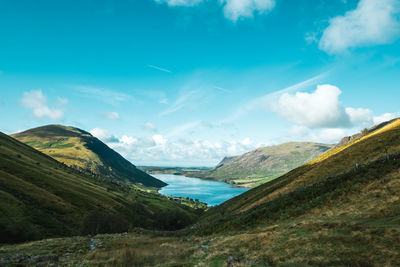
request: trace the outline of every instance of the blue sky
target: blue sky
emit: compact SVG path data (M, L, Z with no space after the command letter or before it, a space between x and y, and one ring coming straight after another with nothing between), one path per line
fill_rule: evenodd
M399 115L400 79L400 0L316 0L312 1L266 0L82 0L37 1L2 0L0 6L0 131L11 133L42 125L54 123L74 126L90 131L137 165L213 166L226 155L240 154L260 146L277 144L288 141L310 141L334 143L344 136Z

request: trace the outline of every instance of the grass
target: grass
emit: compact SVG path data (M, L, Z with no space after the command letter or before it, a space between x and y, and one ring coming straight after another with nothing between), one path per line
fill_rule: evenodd
M32 129L12 135L15 138L50 156L58 161L76 169L97 175L105 176L118 181L159 188L167 184L153 177L138 169L132 164L106 145L89 133L76 128L59 125L49 125Z
M50 237L77 235L93 229L101 229L106 232L125 231L132 227L139 227L163 230L176 230L192 223L202 211L193 209L171 200L155 192L148 193L104 177L83 173L68 167L59 162L6 135L0 133L0 239L2 243L32 240Z
M279 145L261 148L255 150L239 156L224 159L213 169L206 171L191 172L183 173L188 176L211 179L248 187L253 187L276 178L289 171L314 159L332 147L330 145L311 143L297 143L293 142Z
M310 164L305 165L207 211L196 224L182 230L170 232L148 231L137 229L125 234L99 235L92 237L96 242L97 248L91 252L88 246L90 239L78 236L75 241L71 239L51 239L24 244L0 247L0 258L15 261L20 252L32 256L45 253L58 256L46 262L74 266L78 263L82 266L400 266L400 125L396 122L379 129L379 133L373 132L348 146ZM10 205L19 206L18 200L11 199L6 193L0 196L5 198ZM61 251L71 251L67 258ZM72 249L68 242L73 243L76 249ZM146 200L150 202L157 203L157 200Z

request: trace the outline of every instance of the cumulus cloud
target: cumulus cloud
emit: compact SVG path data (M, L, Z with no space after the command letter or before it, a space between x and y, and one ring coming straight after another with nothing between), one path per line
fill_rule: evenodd
M62 110L58 109L50 108L47 103L47 99L45 95L43 94L41 90L30 90L32 91L25 92L21 100L21 104L26 108L31 109L33 115L38 118L44 118L42 117L48 118L52 120L58 120L62 118L64 112Z
M224 3L224 13L225 17L235 22L241 18L249 18L253 17L255 13L261 14L265 12L269 11L273 9L275 5L275 0L223 0L220 2Z
M105 113L105 118L109 119L110 120L116 120L120 119L120 117L119 113L115 112L107 112L109 113Z
M338 87L327 84L322 85L318 85L316 90L312 93L298 92L295 94L286 93L282 94L277 104L273 105L272 109L282 116L299 125L311 128L362 128L369 127L380 122L389 120L390 118L394 118L395 114L388 113L380 116L374 117L373 113L370 109L360 108L344 107L339 98L342 92Z
M171 139L159 134L155 134L147 137L136 137L125 135L118 139L107 143L111 147L136 164L159 164L166 165L171 164L194 165L202 166L207 165L212 166L219 162L224 157L228 155L238 155L249 151L258 147L248 137L240 141L228 141L226 140L214 142L207 140L193 140L189 138Z
M373 113L371 110L363 108L352 108L350 107L345 109L345 111L349 118L351 123L351 125L370 126L373 122Z
M319 43L319 48L331 54L346 51L347 49L356 47L391 43L396 39L400 37L400 22L399 18L400 12L400 4L398 0L360 0L356 9L349 11L343 16L338 16L330 20L329 25L324 31Z
M283 94L280 98L278 105L275 105L274 108L280 115L297 124L313 128L324 127L338 127L349 126L351 122L349 114L347 114L345 109L338 99L341 92L337 87L327 84L324 85L318 85L316 91L309 93L298 92L294 95L287 93Z
M223 11L226 18L234 22L235 22L241 18L252 18L256 13L261 14L269 11L273 9L275 5L275 0L219 0L219 2L223 7ZM205 1L201 0L155 0L155 2L160 3L165 3L171 6L194 6Z
M342 138L347 135L354 133L350 130L348 130L341 128L335 128L315 129L311 129L305 126L295 125L289 132L287 137L284 138L285 141L308 141L324 143L330 144L334 144L338 142Z
M204 1L202 0L154 0L158 3L165 3L169 5L170 6L193 6L198 4Z
M287 135L289 136L282 138L286 141L294 140L303 141L310 141L328 143L335 143L343 137L347 135L351 135L364 128L368 128L376 124L391 120L399 115L394 113L386 113L376 117L370 109L346 107L339 101L339 97L342 92L335 86L326 84L324 85L318 85L316 90L310 93L298 92L294 94L286 93L282 94L277 104L272 107L274 111L296 124Z
M104 129L100 128L95 128L90 131L90 132L93 136L99 139L104 142L111 142L118 141L110 132Z

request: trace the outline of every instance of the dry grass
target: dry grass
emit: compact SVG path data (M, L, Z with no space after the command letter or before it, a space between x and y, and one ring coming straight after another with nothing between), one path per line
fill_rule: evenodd
M175 266L192 266L190 259L194 252L197 241L190 240L189 242L186 238L160 237L148 237L140 236L127 239L117 240L107 243L105 249L99 249L89 254L87 258L91 264L102 266L152 266L172 264Z

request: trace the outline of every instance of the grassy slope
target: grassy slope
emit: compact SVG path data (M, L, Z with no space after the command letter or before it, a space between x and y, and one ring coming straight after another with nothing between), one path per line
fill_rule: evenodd
M188 175L204 178L208 178L220 181L224 181L235 184L249 185L253 185L258 182L266 182L283 174L301 165L314 159L332 147L324 144L300 142L300 143L292 142L279 145L260 148L244 154L240 156L224 158L213 170L190 174Z
M167 184L139 170L132 164L89 133L76 128L59 125L48 125L32 129L12 135L15 138L25 143L67 165L82 170L88 171L97 175L107 176L120 181L128 181L134 183L140 183L146 186L159 188Z
M98 248L91 252L87 247L89 238L62 239L41 241L17 246L5 246L0 248L0 258L15 260L22 252L29 255L46 254L53 255L57 258L48 262L66 262L72 265L81 264L85 266L293 266L400 266L400 119L391 124L345 146L338 148L309 164L296 169L277 179L253 189L207 212L197 226L181 234L133 233L126 235L99 235L94 238L99 242ZM72 252L68 257L64 255L65 251Z
M341 174L346 173L356 166L374 161L383 156L399 152L400 150L400 119L384 127L350 143L344 146L331 150L312 161L272 181L250 190L239 196L224 203L215 209L214 212L221 212L233 214L244 212L275 199L285 194L299 190L306 185L310 185Z
M88 215L98 213L108 216L114 214L119 221L127 220L127 225L155 229L176 229L192 223L196 217L194 210L180 205L162 196L131 189L125 186L120 186L106 179L81 173L58 162L46 155L0 132L0 242L16 242L54 236L76 235L81 233L82 225Z

